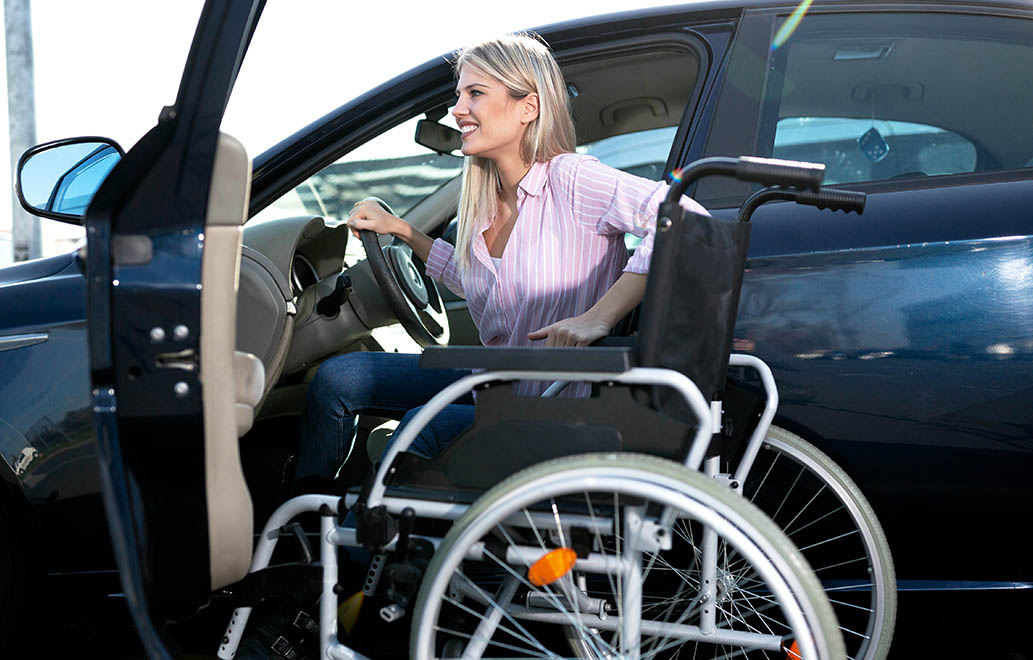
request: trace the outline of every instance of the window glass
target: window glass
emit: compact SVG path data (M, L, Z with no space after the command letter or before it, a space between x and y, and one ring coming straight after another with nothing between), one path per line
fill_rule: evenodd
M1030 20L961 14L839 13L806 15L789 38L782 42L776 37L772 51L756 154L826 163L828 184L918 178L1026 167L1033 156L1033 81L1033 41L1029 40Z
M776 126L772 155L777 158L824 163L826 167L825 185L862 181L971 172L977 168L976 149L972 142L953 132L933 126L909 122L864 120L838 117L794 117L780 119Z
M384 200L401 217L420 201L461 173L463 164L462 156L435 153L415 142L416 126L422 115L395 126L352 151L306 180L254 216L249 222L253 223L300 215L314 215L323 217L332 222L345 220L356 202L371 196ZM406 353L418 353L421 349L408 335L399 323L374 329L371 334L385 350ZM366 258L361 240L348 240L344 261L350 265ZM449 114L439 122L456 128Z
M594 156L607 165L639 176L659 181L663 179L665 166L677 128L672 126L614 136L577 146L577 152Z
M355 203L367 197L374 196L384 200L397 214L402 216L416 204L462 171L462 157L450 154L440 155L414 142L417 121L421 116L407 121L387 131L347 154L305 181L256 215L250 222L258 222L295 215L317 215L331 220L344 221ZM364 257L360 241L349 241L346 262L350 264Z

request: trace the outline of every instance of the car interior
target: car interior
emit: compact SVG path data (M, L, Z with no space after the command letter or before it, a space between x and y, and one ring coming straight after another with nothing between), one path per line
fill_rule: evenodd
M457 209L461 161L455 154L438 155L412 143L405 158L350 161L347 156L296 186L285 198L300 199L302 204L274 203L244 226L236 321L238 350L257 356L264 368L264 385L255 416L256 429L242 442L246 472L261 471L264 476L248 476L256 499L256 522L284 499L282 487L272 494L260 494L270 480L282 486L291 468L284 468L294 435L307 384L323 360L353 350L391 350L377 330L398 323L371 273L360 246L342 222L352 204L372 193L388 200L408 222L435 237L444 234ZM619 168L660 179L677 126L693 96L701 59L690 40L674 37L646 42L630 42L602 57L598 50L579 51L562 58L580 148ZM453 344L478 343L463 302L441 286L449 313ZM353 451L340 479L361 479L370 465L365 451ZM366 434L386 420L373 418L361 420L356 446L365 448ZM394 349L413 351L417 347L395 327L387 339L398 342ZM429 193L414 197L410 190L421 187ZM397 130L412 131L411 120Z

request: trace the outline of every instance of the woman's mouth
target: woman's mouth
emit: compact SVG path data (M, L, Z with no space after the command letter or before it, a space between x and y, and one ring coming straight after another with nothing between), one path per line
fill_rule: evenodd
M478 128L476 124L465 124L459 127L462 133L462 138L464 139L470 135L474 131Z

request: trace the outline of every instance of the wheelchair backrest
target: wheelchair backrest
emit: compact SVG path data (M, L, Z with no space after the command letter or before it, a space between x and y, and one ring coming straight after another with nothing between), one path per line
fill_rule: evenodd
M637 346L637 365L668 368L681 372L694 381L706 398L718 399L724 386L750 234L750 223L723 221L686 210L679 205L665 202L660 211L646 292L642 305ZM658 393L657 402L661 410L683 419L689 412L679 396Z

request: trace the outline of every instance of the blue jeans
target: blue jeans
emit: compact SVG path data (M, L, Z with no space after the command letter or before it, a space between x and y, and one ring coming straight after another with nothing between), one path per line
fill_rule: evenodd
M376 352L355 352L334 358L321 365L309 387L302 416L298 451L294 480L312 477L332 479L354 448L356 415L369 414L397 419L401 416L399 431L423 405L448 385L469 374L469 370L422 369L418 367L419 355ZM435 456L474 421L473 396L468 393L437 415L419 434L408 451L428 457Z

